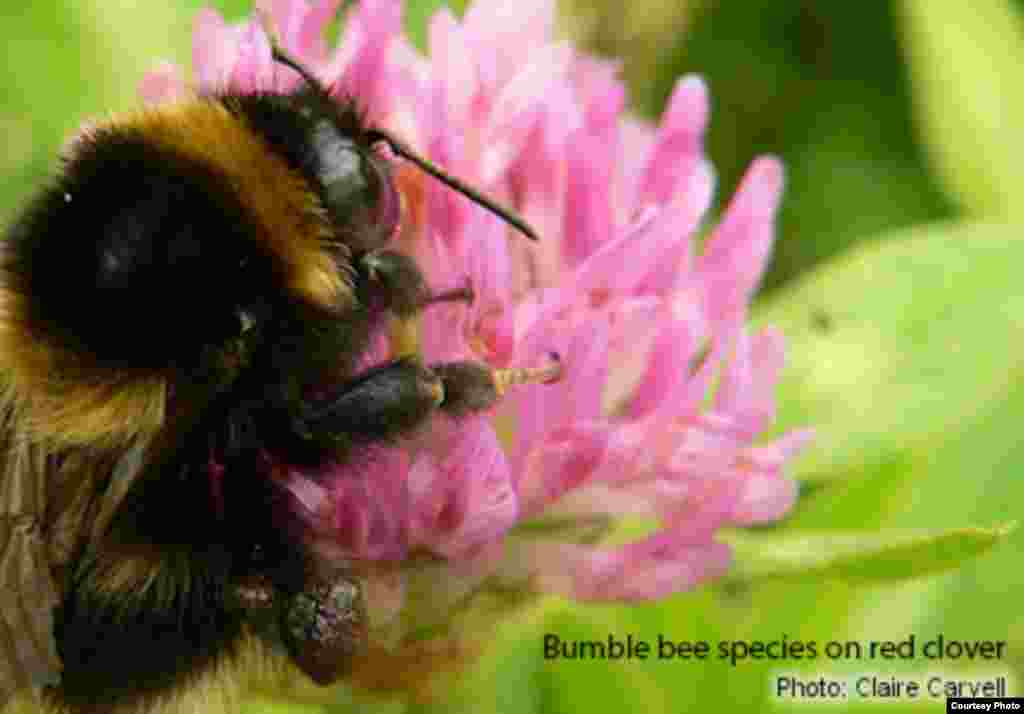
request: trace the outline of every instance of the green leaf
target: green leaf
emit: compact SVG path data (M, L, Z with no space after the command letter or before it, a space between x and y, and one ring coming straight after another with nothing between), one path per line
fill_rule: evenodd
M731 532L721 538L734 547L736 562L729 578L743 581L765 578L807 578L812 580L833 576L848 580L877 582L907 579L954 569L967 560L983 554L1002 541L1016 528L1014 523L991 529L958 529L939 531L809 532L770 533L746 531Z
M1024 97L1019 90L1020 69L1024 64L1024 33L1020 17L1006 0L984 0L969 3L928 0L905 0L897 5L901 12L903 35L921 134L948 191L975 217L1024 217L1021 201L1015 199L1024 181L1024 154L1019 132L1024 123Z
M1006 224L944 224L898 232L863 245L797 281L756 312L757 323L777 325L787 337L787 364L780 385L780 429L813 424L818 436L808 453L797 463L797 474L806 481L832 481L882 465L901 466L910 448L957 430L988 403L1001 398L1019 374L1019 355L1024 346L1020 317L1024 312L1024 291L1020 290L1019 266L1024 264L1024 242L1019 239L1020 227Z
M620 640L633 632L625 620L616 616L616 609L580 608L552 612L544 621L544 629L534 641L535 656L543 661L542 711L546 713L607 712L641 711L651 713L676 711L669 689L660 686L651 668L638 661L611 658L595 658L579 654L586 651L586 645L577 644L584 641L607 643L610 636ZM543 635L555 635L571 655L549 660L543 657ZM574 642L576 655L572 656Z
M144 75L164 60L171 60L179 63L190 55L191 33L193 17L175 4L158 3L126 4L118 9L116 24L111 24L109 3L98 0L83 0L76 4L85 40L96 44L89 57L90 73L109 83L104 103L96 109L96 113L104 114L122 109L136 108L139 104L138 87Z

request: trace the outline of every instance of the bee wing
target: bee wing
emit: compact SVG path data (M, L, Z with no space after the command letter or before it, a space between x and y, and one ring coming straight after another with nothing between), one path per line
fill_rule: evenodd
M56 456L11 437L11 430L3 429L0 438L0 707L18 689L57 683L62 669L53 634L54 610L60 603L64 570L84 542L102 532L140 470L145 444L141 444L119 455L95 453L85 449Z
M46 460L32 448L4 439L2 445L0 479L0 708L15 690L53 681L59 674L61 667L53 637L53 611L59 602L59 592L52 568L44 530L46 511Z

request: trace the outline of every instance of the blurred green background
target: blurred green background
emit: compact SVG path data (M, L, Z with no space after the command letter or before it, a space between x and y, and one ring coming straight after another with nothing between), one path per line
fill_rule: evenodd
M652 606L581 608L551 601L504 627L478 668L441 688L440 702L356 701L334 692L335 704L293 702L271 691L248 703L251 711L681 712L728 705L754 711L807 707L777 698L772 688L777 672L846 678L855 673L894 673L923 682L930 675L1009 677L1010 694L1024 695L1024 543L1020 532L1000 528L1016 519L1024 499L1024 449L1018 436L1024 423L1024 292L1021 288L1024 164L1024 100L1018 86L1024 61L1024 2L915 0L838 3L783 0L717 0L572 3L561 4L566 32L602 55L621 57L636 111L655 118L679 74L697 72L709 81L713 105L707 150L719 173L719 202L729 197L749 160L768 151L782 156L789 174L775 256L755 313L757 321L780 325L789 338L790 363L780 388L781 429L814 423L820 430L815 447L795 465L803 495L794 516L778 527L734 535L740 562L731 580ZM189 64L191 14L205 2L178 0L166 4L127 0L69 0L8 4L0 12L0 222L10 221L18 205L53 171L55 151L82 118L131 107L141 74L161 58ZM609 635L682 640L827 640L984 639L1008 641L1008 655L999 661L839 661L653 662L544 661L541 640L546 631L567 639L603 639ZM407 9L407 23L418 38L435 3L415 2ZM227 0L210 3L232 19L242 15L249 3ZM891 710L938 711L942 701L898 702Z

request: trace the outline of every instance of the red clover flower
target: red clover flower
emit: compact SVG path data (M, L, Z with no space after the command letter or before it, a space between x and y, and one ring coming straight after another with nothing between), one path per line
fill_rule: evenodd
M784 359L783 337L771 329L753 333L747 328L748 308L771 249L784 172L777 158L758 157L700 250L695 242L706 221L716 178L701 145L709 114L707 86L695 75L680 79L657 128L630 116L616 64L588 56L553 35L554 12L550 0L473 4L460 21L443 9L429 21L429 56L423 57L402 34L398 0L363 0L350 11L336 48L323 39L340 0L268 0L259 8L278 31L282 45L337 94L355 96L372 123L386 128L435 162L519 211L541 234L535 245L511 233L509 226L431 177L396 162L396 180L405 213L395 243L418 259L435 291L472 285L474 302L433 305L420 317L420 344L426 362L471 358L500 367L537 366L557 353L563 366L560 382L515 387L492 414L455 421L439 415L426 439L407 449L380 449L358 467L339 468L327 476L289 472L287 486L319 549L372 564L365 586L377 639L403 643L434 614L442 622L470 594L496 588L555 594L580 601L639 601L664 598L727 572L731 550L713 537L720 528L776 521L795 503L796 485L782 474L787 461L808 442L810 431L797 431L766 443L757 440L775 418L773 390ZM275 63L259 17L229 26L215 11L199 14L194 39L194 86L188 88L175 67L166 64L147 76L140 90L148 101L167 101L191 91L292 89L300 79L289 68ZM658 528L633 542L609 547L598 538L623 516L650 519Z

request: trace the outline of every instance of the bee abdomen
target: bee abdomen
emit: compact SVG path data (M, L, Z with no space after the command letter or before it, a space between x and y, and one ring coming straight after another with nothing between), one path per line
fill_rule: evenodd
M212 547L207 553L169 552L147 552L140 547L127 552L103 551L89 553L78 563L61 606L57 610L54 631L58 651L64 665L60 683L53 696L72 712L106 712L144 700L161 700L186 680L205 677L235 650L243 632L241 619L224 605L230 565L225 554Z

